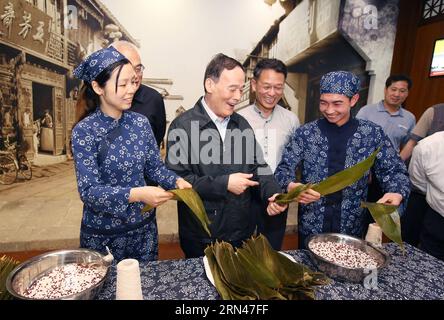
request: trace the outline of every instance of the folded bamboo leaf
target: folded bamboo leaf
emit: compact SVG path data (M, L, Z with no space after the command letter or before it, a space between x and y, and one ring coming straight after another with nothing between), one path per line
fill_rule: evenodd
M377 155L380 150L379 146L369 157L353 166L339 172L331 176L319 183L315 184L312 188L313 190L318 192L324 196L339 191L361 179L364 175L373 165Z
M277 288L281 287L281 283L279 279L268 269L264 265L256 256L252 255L249 251L241 249L237 249L237 255L239 259L240 264L244 269L249 271L250 275L255 279L260 279L260 282L269 287L273 288Z
M176 189L167 191L174 194L173 200L183 201L190 209L194 215L198 220L201 224L206 233L211 237L211 233L208 226L211 222L208 218L204 205L198 193L194 189L190 188L188 189ZM141 212L146 212L154 208L150 205L146 205Z
M251 287L252 284L250 283L249 278L242 269L237 267L237 261L234 250L231 245L225 242L223 242L215 245L214 250L217 263L221 270L221 273L226 282L241 300L242 299L248 300L257 298L257 293Z
M279 194L276 198L278 204L283 204L291 202L295 200L299 194L309 188L320 193L323 196L339 191L361 179L364 175L373 165L380 148L377 148L369 157L353 166L339 172L327 178L320 183L314 184L301 185L286 194Z
M223 300L235 300L235 297L237 297L237 294L233 292L229 285L227 285L223 278L223 275L221 274L221 270L218 265L216 259L214 251L214 245L209 245L204 251L205 255L207 258L208 262L214 281L217 290L221 296Z
M288 193L281 194L277 195L275 199L276 203L281 204L285 204L293 202L299 195L299 194L308 189L311 187L311 184L302 184L293 189Z
M207 234L211 237L211 233L208 226L211 223L208 217L203 203L199 195L195 190L190 188L191 189L176 189L170 191L177 197L179 201L183 201L191 210L195 216L200 222Z
M401 230L400 219L399 214L397 210L398 206L388 205L379 203L361 202L361 207L368 208L372 216L376 222L381 228L383 233L390 239L395 242L399 244L405 253L405 250L402 239Z

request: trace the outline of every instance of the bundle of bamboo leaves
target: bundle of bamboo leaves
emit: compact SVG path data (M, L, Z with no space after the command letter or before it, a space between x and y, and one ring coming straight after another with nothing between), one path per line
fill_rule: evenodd
M309 183L300 185L286 194L281 194L276 197L276 202L280 204L285 204L296 200L299 195L304 191L310 188L318 192L323 196L339 191L351 185L363 177L366 172L373 166L376 156L380 149L379 147L366 159L349 168L339 172L316 184ZM387 237L400 245L404 251L404 248L401 235L400 218L397 210L397 206L388 205L376 203L362 202L361 207L368 208L372 216Z
M11 258L6 256L2 256L0 259L0 300L8 300L12 299L12 297L9 293L6 288L6 280L11 271L20 263Z
M205 252L217 290L224 300L268 300L272 299L287 300L311 300L315 299L314 286L328 284L329 280L324 274L312 271L304 265L294 262L271 248L270 244L264 236L260 235L247 240L236 252L230 244L223 241L211 245L206 248Z

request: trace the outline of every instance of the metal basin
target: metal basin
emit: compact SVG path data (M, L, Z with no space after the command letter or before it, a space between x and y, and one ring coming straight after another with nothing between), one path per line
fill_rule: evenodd
M37 279L47 274L56 267L62 266L68 264L74 263L85 264L97 263L107 269L101 280L97 283L78 293L61 297L60 300L88 300L93 299L100 290L109 272L109 265L103 259L104 256L100 253L89 249L76 249L74 250L62 250L54 251L37 256L29 260L24 262L11 271L6 281L6 287L10 294L17 298L25 300L34 300L34 298L30 298L23 295L26 289Z
M324 233L322 234L312 235L307 240L307 247L313 261L320 270L330 277L336 280L354 282L361 282L368 276L376 271L376 275L389 263L390 259L389 255L383 250L364 240L354 237L342 234L334 233ZM310 248L310 244L317 243L319 242L333 242L347 244L352 246L370 255L377 263L376 270L363 268L348 268L329 261L315 253Z

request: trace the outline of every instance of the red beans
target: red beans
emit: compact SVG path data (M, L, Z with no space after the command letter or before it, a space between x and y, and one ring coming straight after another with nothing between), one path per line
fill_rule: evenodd
M377 267L377 261L365 252L351 245L347 244L328 241L329 242L322 242L310 243L309 247L314 253L328 261L346 268L363 268L372 269Z
M30 298L41 299L56 299L73 294L81 292L99 282L104 277L106 269L95 266L91 266L87 267L76 263L72 263L54 268L49 273L34 281L25 291L23 295Z

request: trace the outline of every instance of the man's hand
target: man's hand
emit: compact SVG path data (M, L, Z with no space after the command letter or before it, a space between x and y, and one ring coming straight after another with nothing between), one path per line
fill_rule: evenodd
M321 194L311 189L304 190L296 199L297 202L304 204L308 204L319 200L321 196ZM301 185L301 183L291 182L288 186L287 188L288 192Z
M184 179L182 178L178 178L176 181L176 188L181 189L187 189L192 188L192 185Z
M249 179L253 177L253 174L236 173L229 176L228 185L227 190L236 195L239 195L243 193L249 187L256 186L260 183Z
M288 208L288 204L286 204L280 205L275 202L274 203L276 196L279 194L277 193L268 199L269 203L267 207L267 211L268 215L273 216L281 213L287 209Z
M377 203L385 204L390 205L399 206L403 199L403 197L401 194L397 193L385 193L382 198L377 201Z
M130 194L129 201L130 203L135 202L142 202L151 206L155 208L161 205L167 201L173 198L174 194L166 191L160 187L148 186L138 187L130 189Z

